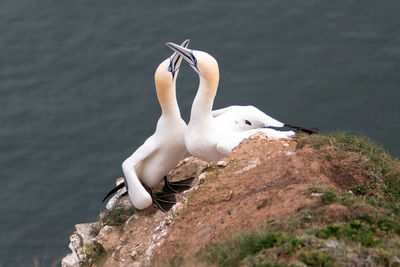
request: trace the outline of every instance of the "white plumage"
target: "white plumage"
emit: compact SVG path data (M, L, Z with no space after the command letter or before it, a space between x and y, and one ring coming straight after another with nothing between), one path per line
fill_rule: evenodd
M222 109L212 111L212 107L219 81L219 71L217 61L208 53L196 50L190 50L172 43L167 43L167 46L182 56L199 75L199 87L192 105L190 120L185 135L185 145L190 154L206 161L213 161L218 160L231 152L233 148L239 144L244 139L258 132L264 132L268 137L281 138L287 138L294 135L294 131L277 131L273 129L263 128L271 126L283 128L284 124L274 119L252 106L232 106Z

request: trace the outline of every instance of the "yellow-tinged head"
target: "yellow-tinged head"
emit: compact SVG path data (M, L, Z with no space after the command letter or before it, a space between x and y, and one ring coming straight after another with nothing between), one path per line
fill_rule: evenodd
M176 101L175 84L176 80L182 60L182 57L177 53L173 53L172 56L163 61L156 69L154 77L156 90L158 99L161 106L163 110L169 109L172 105L176 105ZM185 40L182 44L183 47L187 47L190 40Z
M202 78L206 81L208 85L207 87L209 96L214 98L218 86L219 78L219 71L218 64L215 58L209 54L205 52L196 50L191 50L173 43L169 42L165 44L171 49L177 53L182 56L183 59L189 63L189 64L199 75Z

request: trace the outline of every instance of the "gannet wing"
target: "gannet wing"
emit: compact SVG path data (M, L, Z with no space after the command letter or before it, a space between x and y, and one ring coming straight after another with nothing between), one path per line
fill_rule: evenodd
M151 155L156 152L158 147L155 141L153 136L152 136L146 140L144 144L137 149L132 155L123 162L122 167L125 177L129 196L135 208L139 209L143 209L149 207L152 203L152 199L150 195L141 183L137 175L136 170L136 166L143 160Z
M231 110L232 106L224 108L223 108L211 111L212 116L215 117L216 117L230 110Z
M212 115L217 124L226 129L233 131L246 131L254 129L258 129L268 127L282 127L285 125L283 123L269 116L257 108L253 106L237 106L235 105L224 108L212 111Z

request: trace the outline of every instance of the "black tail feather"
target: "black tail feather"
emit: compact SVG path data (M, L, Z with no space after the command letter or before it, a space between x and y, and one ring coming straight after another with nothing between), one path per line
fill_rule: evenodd
M319 129L317 128L309 128L311 129L304 128L297 126L290 125L288 124L284 124L285 127L288 127L296 130L297 131L303 132L311 135L312 134L319 134Z
M116 192L124 187L125 187L125 182L123 182L121 183L111 190L105 197L102 201L103 202L111 196L116 193Z

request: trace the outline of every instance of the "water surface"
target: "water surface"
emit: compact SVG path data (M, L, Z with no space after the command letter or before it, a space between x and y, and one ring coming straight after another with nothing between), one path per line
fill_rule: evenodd
M319 128L324 132L346 130L352 133L363 133L381 144L394 156L400 157L399 91L400 77L400 5L394 0L381 2L369 0L329 1L227 1L160 1L51 1L5 0L0 3L0 175L1 179L0 262L3 266L31 266L35 257L42 266L48 266L68 252L68 238L76 223L94 221L103 206L100 201L113 184L115 178L122 175L121 162L153 133L160 111L155 94L153 77L156 66L172 53L163 45L167 41L180 42L187 38L192 40L191 47L209 52L218 60L221 74L220 87L213 107L218 108L234 104L253 104L283 122ZM183 117L187 121L197 85L197 76L187 65L183 64L178 81L178 98Z

